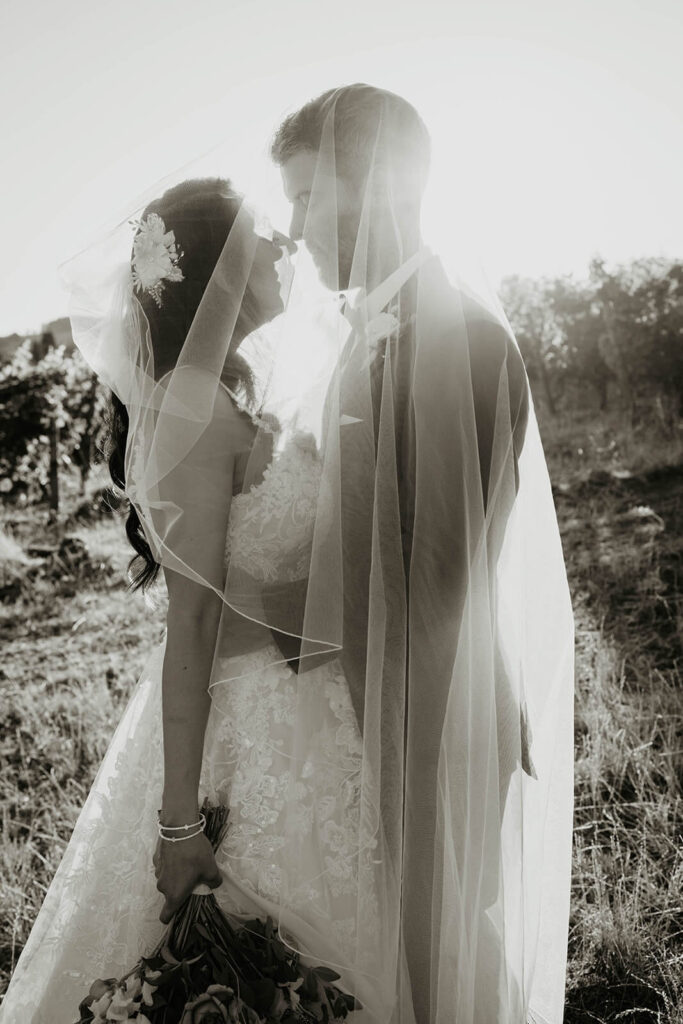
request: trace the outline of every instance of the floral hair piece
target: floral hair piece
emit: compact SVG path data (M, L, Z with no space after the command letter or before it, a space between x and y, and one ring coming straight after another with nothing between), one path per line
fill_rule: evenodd
M149 293L159 308L162 304L162 294L165 286L164 282L180 282L185 278L178 264L183 253L177 251L175 236L172 230L168 231L162 218L157 213L150 213L146 218L130 223L138 230L133 242L132 274L133 284L136 291Z

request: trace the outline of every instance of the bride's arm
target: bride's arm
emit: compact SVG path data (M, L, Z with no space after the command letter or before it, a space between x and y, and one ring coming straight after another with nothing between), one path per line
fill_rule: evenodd
M200 593L206 589L169 569L166 573L169 591L169 608L167 620L167 637L162 676L162 716L164 759L164 783L160 820L166 826L179 826L199 821L198 790L202 761L204 738L211 700L207 687L214 653L221 603L219 598ZM222 883L209 840L202 834L175 844L159 840L155 857L157 888L167 897L159 917L164 922L168 922L196 885L202 882L214 887Z
M164 789L162 799L163 824L173 825L189 823L197 820L198 791L205 729L211 702L208 685L214 655L222 603L221 599L206 588L171 570L166 570L169 603L167 619L167 635L162 677L162 697L164 764Z
M176 827L198 821L198 793L206 726L211 702L209 685L223 603L222 598L208 586L164 564L169 599L166 644L162 673L162 717L164 760L164 781L161 823ZM225 392L219 389L212 421L186 459L163 480L163 500L178 506L182 513L169 532L169 549L195 574L223 591L226 536L232 496L234 456L227 448L239 448L244 427ZM175 844L159 840L155 857L159 890L167 896L160 918L167 922L200 881L216 887L221 880L209 841L202 835Z

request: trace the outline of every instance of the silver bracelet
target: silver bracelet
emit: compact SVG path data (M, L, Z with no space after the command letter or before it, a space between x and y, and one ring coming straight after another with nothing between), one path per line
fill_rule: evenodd
M206 818L204 814L200 813L199 821L180 826L163 826L159 820L157 824L158 834L161 839L168 842L178 842L193 838L203 833L206 822ZM182 832L186 834L178 836L171 836L164 834L167 832ZM162 813L159 809L158 816ZM195 830L190 832L191 828Z
M197 828L204 829L206 822L206 818L204 814L200 812L200 817L199 821L193 823L180 826L163 826L159 820L158 825L158 829L161 830L173 832L178 831L186 831L192 828ZM160 809L158 812L158 817L162 813Z
M163 833L159 827L158 833L161 839L168 842L175 843L191 839L199 835L203 834L204 830L203 827L194 832L186 835L174 837L168 836Z

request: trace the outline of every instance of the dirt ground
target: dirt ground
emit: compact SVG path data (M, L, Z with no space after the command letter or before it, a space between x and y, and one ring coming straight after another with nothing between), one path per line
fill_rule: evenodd
M681 699L682 607L680 591L683 538L683 465L674 465L632 474L599 469L572 480L558 472L554 490L577 623L575 854L565 1024L596 1022L683 1022L683 853L683 709ZM129 555L120 520L102 513L95 484L87 497L71 496L66 547L47 529L45 509L3 510L0 527L31 561L0 560L0 732L2 841L0 845L0 992L4 989L116 723L151 647L160 640L164 626L164 588L154 603L126 591L125 570Z

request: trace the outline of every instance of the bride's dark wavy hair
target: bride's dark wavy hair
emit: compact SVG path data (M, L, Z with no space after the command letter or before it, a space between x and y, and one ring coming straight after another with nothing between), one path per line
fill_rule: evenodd
M242 202L242 196L235 192L228 179L190 179L170 189L147 206L141 218L156 212L163 220L167 229L174 231L178 251L183 253L180 264L183 274L183 281L171 283L164 289L161 308L146 291L136 295L148 322L157 379L174 366ZM116 493L125 492L125 455L129 424L127 408L112 391L107 420L107 430L103 450ZM124 511L128 509L125 525L126 534L135 553L128 566L130 589L144 591L155 582L160 568L146 540L136 508L125 498ZM232 391L250 393L251 379L247 363L234 351L229 353L220 377ZM247 284L235 330L235 336L244 336L258 325L258 308Z

